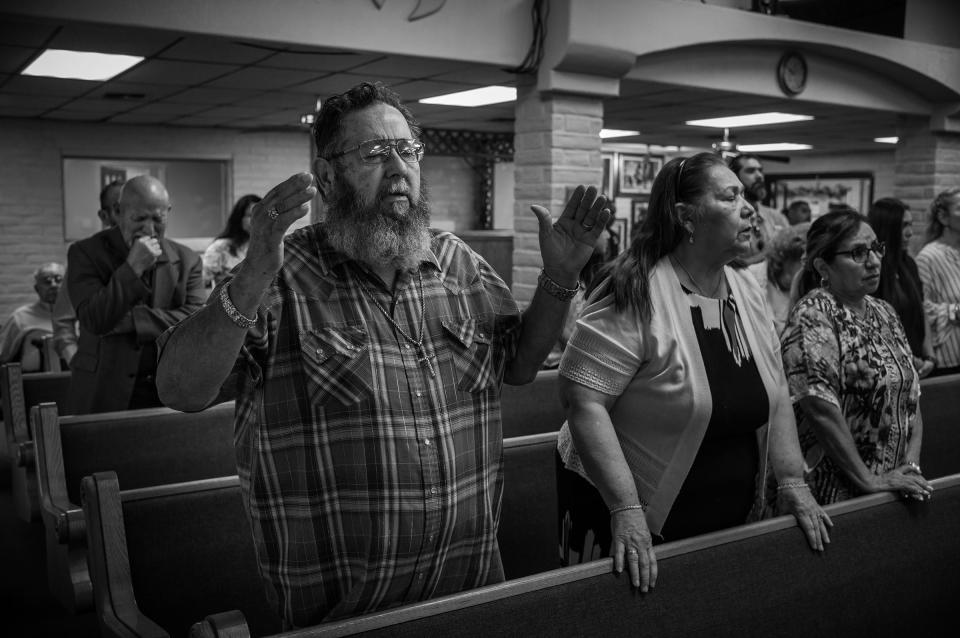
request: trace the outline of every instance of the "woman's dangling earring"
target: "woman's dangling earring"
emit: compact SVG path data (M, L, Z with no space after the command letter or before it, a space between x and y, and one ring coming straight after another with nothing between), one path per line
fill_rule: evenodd
M686 229L689 234L688 241L690 244L694 244L694 231L692 227L687 227Z
M820 285L823 288L827 288L829 287L829 283L828 279L824 276L821 276Z

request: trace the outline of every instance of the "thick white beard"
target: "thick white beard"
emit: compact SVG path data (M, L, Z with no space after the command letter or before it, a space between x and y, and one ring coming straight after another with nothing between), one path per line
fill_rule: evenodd
M391 264L398 270L408 270L416 268L430 253L429 210L425 192L422 188L419 203L408 210L406 215L398 218L385 215L379 211L379 201L368 207L363 206L353 189L341 180L337 180L336 188L337 192L330 203L324 225L328 241L332 247L351 259L372 267L380 267L385 264Z

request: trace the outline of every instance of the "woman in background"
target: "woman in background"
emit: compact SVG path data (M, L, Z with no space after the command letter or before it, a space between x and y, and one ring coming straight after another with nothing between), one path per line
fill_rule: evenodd
M203 255L203 273L205 285L209 288L216 286L224 276L245 258L249 237L250 218L254 204L262 201L260 197L249 193L238 200L232 210L225 228L208 247Z
M925 296L925 306L933 351L937 366L934 374L948 374L960 372L960 188L952 188L938 194L931 203L929 224L926 239L927 243L917 256L917 264Z
M768 306L771 312L775 328L778 335L782 333L792 306L792 284L801 267L807 231L810 225L808 221L796 225L784 227L777 230L766 250L766 260L748 266L748 271L753 275L764 290Z
M879 241L886 245L886 251L881 261L879 286L873 296L888 302L894 309L899 317L912 352L914 364L921 379L925 377L934 369L935 364L923 307L923 290L917 265L908 252L909 243L912 236L912 215L903 202L893 198L882 198L873 203L867 218Z
M783 360L794 406L801 444L810 472L806 479L819 503L826 504L869 493L891 491L910 498L928 499L934 489L923 477L919 466L922 438L922 420L919 405L919 382L909 344L895 312L889 304L870 295L877 290L885 248L863 216L854 211L833 211L814 221L808 233L805 264L799 280L800 299L792 311L782 339Z

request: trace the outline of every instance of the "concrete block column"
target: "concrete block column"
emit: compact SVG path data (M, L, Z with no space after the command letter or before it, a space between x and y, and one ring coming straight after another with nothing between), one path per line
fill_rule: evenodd
M928 118L903 118L899 128L899 139L895 154L894 196L908 204L913 214L914 234L910 252L916 254L923 245L929 217L929 205L936 194L949 188L960 187L960 133L931 131Z
M513 292L519 304L524 307L533 297L542 263L540 254L537 218L529 207L535 203L546 207L558 218L567 200L567 191L579 185L598 185L602 175L601 142L599 135L603 121L602 98L539 92L532 77L518 85L515 132L515 208L513 266Z

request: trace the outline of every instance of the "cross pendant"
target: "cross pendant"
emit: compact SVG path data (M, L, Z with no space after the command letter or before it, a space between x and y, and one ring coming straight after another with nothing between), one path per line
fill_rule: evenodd
M434 367L430 361L430 357L426 354L421 345L418 349L418 355L417 361L421 366L425 365L429 371L431 378L436 376Z

